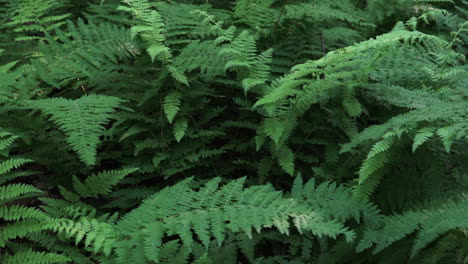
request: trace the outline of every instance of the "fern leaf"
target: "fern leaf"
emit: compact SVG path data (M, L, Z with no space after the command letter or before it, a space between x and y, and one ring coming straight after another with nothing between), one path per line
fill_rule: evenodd
M419 147L429 140L434 134L435 129L432 127L426 127L419 130L414 137L412 148L412 151L415 152L418 147Z
M114 116L115 109L124 101L119 98L115 97L100 95L84 95L78 99L72 100L61 98L53 98L31 101L31 107L39 109L47 115L50 115L50 119L67 135L67 141L71 146L73 150L77 152L83 162L89 165L94 165L96 162L97 147L99 142L99 138L104 132L104 125L111 120Z
M0 218L1 218L7 221L17 221L25 219L37 219L39 220L48 218L46 214L43 212L35 208L23 206L24 205L13 205L9 207L0 207Z
M324 222L320 215L295 202L294 200L282 198L281 193L275 191L269 186L256 186L245 189L243 188L244 178L231 182L219 188L219 179L213 179L197 192L188 187L192 179L185 180L174 186L165 189L149 198L138 208L126 215L118 224L119 230L129 235L133 236L135 228L155 226L159 230L169 235L176 234L180 237L186 246L190 248L194 242L193 236L196 235L206 246L212 236L220 244L224 242L226 231L246 233L248 236L253 228L259 232L263 227L275 227L282 233L288 233L290 224L288 219L291 217L296 228L301 232L310 231L319 236L325 235L333 237L342 233L352 237L352 233L342 228L340 224L333 222ZM152 248L156 251L160 249L152 247L161 245L161 235L154 236L150 233L145 235L149 244L139 243L128 249L136 252L144 248ZM157 253L146 250L147 257L154 259L159 257Z
M177 119L173 126L173 128L174 136L177 142L180 142L184 136L187 130L188 126L188 119L184 118L181 118Z
M146 43L147 47L147 51L153 63L157 56L163 61L168 61L172 56L169 48L164 45L165 37L165 27L161 15L155 10L151 8L151 4L146 0L127 0L123 2L129 6L120 6L119 9L129 12L136 18L137 24L131 28L132 35L134 38L138 34Z
M173 66L168 66L167 68L173 78L179 82L186 85L187 86L189 86L188 80L186 76L185 76L183 72L182 72L177 68Z
M267 136L268 135L276 144L278 144L279 140L283 133L285 129L284 124L278 120L274 118L268 118L264 120L263 126L263 130Z
M118 234L110 223L108 223L94 219L89 219L85 217L82 217L76 221L68 219L58 219L51 223L49 228L54 231L64 235L69 238L75 237L75 244L82 242L84 242L85 247L92 246L92 250L95 254L102 253L106 256L110 255L112 250L115 245Z
M12 170L17 168L27 163L33 162L32 160L21 158L11 158L13 159L9 159L0 163L0 175L3 174L5 174L11 171Z
M354 90L352 86L349 85L344 88L343 99L343 106L347 112L349 116L354 117L358 116L362 113L361 105L354 95Z
M42 192L42 191L33 186L24 184L11 184L4 186L0 186L0 203L4 203L6 201L18 198L19 197L26 194L37 194Z
M466 130L466 125L462 123L456 123L456 124L438 129L436 133L439 135L442 140L443 145L446 151L449 152L453 143L455 140L460 138L464 135L466 134L467 128Z
M359 171L359 184L360 184L367 180L368 177L389 162L391 157L388 152L394 141L393 136L382 140L376 143L368 154L366 159L363 163Z
M294 154L290 148L284 145L276 152L276 158L277 156L278 163L283 170L290 175L293 176L294 172L294 161L295 157Z
M170 124L174 119L174 118L180 110L181 100L182 95L178 91L174 91L170 93L164 98L163 109L165 114Z
M130 174L138 170L134 168L128 168L126 169L109 171L105 171L100 173L89 176L83 183L75 175L73 178L73 186L77 193L84 197L93 197L97 198L99 194L100 195L105 195L110 193L113 186L115 185L125 177Z
M5 264L45 264L66 263L70 263L71 259L70 258L60 254L33 251L31 248L30 250L20 251L12 255L7 254L2 257L2 262Z

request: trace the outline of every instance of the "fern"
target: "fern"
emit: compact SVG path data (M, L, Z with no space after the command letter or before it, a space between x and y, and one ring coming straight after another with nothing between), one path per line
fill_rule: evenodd
M282 146L281 148L277 150L276 154L277 160L278 158L278 163L283 170L287 173L292 176L294 173L294 154L290 148L286 146Z
M177 91L173 91L164 98L164 102L163 107L165 114L170 124L173 121L175 116L176 116L180 109L181 101L182 94Z
M38 73L40 79L60 89L67 84L76 82L75 86L84 89L89 86L94 86L101 82L102 78L108 80L118 69L117 64L121 61L132 57L140 53L138 46L132 41L128 30L109 24L101 24L97 25L90 22L86 23L82 20L78 20L76 25L70 22L67 23L68 28L67 33L60 30L56 30L56 39L49 36L46 39L40 46L42 60L34 61L35 68ZM61 45L61 43L67 43L67 45Z
M350 219L353 219L359 223L362 217L365 221L372 223L380 219L379 210L375 205L364 200L353 196L352 189L335 183L327 182L317 185L314 178L304 183L301 176L297 176L292 186L291 195L297 199L302 200L313 208L325 212L325 215L331 219L337 219L343 221Z
M25 264L42 264L65 263L70 263L71 259L62 255L57 254L53 253L39 252L31 250L25 251L20 251L12 255L7 254L2 257L4 264L20 264L18 263Z
M133 172L137 171L137 169L124 169L119 171L108 171L102 172L98 174L92 175L87 178L84 183L79 180L76 176L73 179L73 183L75 191L82 197L96 197L99 195L105 195L111 193L111 187L116 184L122 179Z
M155 1L143 0L70 1L0 0L0 263L75 263L79 264L160 263L319 263L464 263L468 258L466 207L467 173L467 67L466 0L374 0L370 1L206 0Z
M150 56L152 61L154 61L156 57L160 57L164 61L169 60L172 56L169 49L164 44L165 39L164 30L164 25L160 14L156 11L151 9L151 6L149 2L145 0L128 0L123 2L129 6L120 6L119 9L130 12L134 16L137 21L134 26L130 29L132 37L139 35L146 44L147 46L146 50Z
M109 256L114 245L117 239L113 226L108 223L96 220L97 219L88 219L83 217L76 221L65 219L56 220L51 229L60 234L64 234L68 238L75 237L75 245L83 241L85 247L91 247L91 252L98 253L102 252L104 255Z
M183 118L182 119L178 119L174 124L174 136L178 143L179 142L180 142L184 136L186 132L188 125L188 120Z
M462 198L458 201L451 201L444 203L439 207L436 207L430 210L412 211L399 215L391 216L383 218L379 228L371 229L367 230L364 235L364 239L358 244L357 250L360 251L375 244L374 252L378 252L413 232L418 231L418 235L414 241L411 252L412 258L423 248L428 246L430 242L436 239L441 235L451 229L458 228L466 228L466 222L461 216L460 212L466 211L466 199Z
M43 38L45 33L51 32L55 29L65 24L65 19L69 18L71 14L62 12L57 10L65 9L69 1L48 1L40 3L33 1L15 1L11 2L7 2L6 7L8 11L9 18L9 22L2 25L3 28L11 30L20 34L15 37L15 41L35 40Z
M142 240L137 246L132 248L133 240L123 241L117 250L120 257L119 262L124 262L129 253L123 253L129 250L134 252L145 249L145 255L149 260L158 261L158 251L162 244L162 239L166 234L179 236L185 245L189 247L195 242L193 237L195 233L206 248L211 238L215 239L220 246L225 239L226 231L243 232L250 236L253 228L258 232L265 227L275 227L282 233L289 233L289 218L291 217L295 227L301 232L310 231L318 235L334 236L344 233L348 239L352 239L353 233L344 229L338 223L324 221L319 214L313 212L291 200L282 198L280 192L272 191L270 186L259 186L241 190L245 179L236 180L220 188L219 185L220 179L213 179L198 191L194 191L189 188L190 180L186 180L147 199L141 206L125 216L118 225L119 229L130 234L137 228L143 227ZM179 196L178 202L173 202L177 201L169 197ZM155 206L159 206L159 210L150 210ZM226 218L230 219L229 223L223 223Z
M67 140L72 147L78 154L83 162L89 165L94 165L96 161L97 146L99 142L99 138L103 133L105 124L112 118L116 108L124 101L115 97L99 95L84 95L78 99L72 100L61 98L53 98L31 101L30 104L32 108L39 109L47 115L50 115L50 119L67 135Z
M434 128L429 127L425 127L425 128L420 129L415 136L412 148L413 152L420 146L422 145L431 138L434 134Z

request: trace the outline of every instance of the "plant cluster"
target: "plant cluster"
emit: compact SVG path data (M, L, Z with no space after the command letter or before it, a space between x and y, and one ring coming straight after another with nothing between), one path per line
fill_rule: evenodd
M468 37L467 0L122 0L0 0L0 264L98 263L107 264L186 263L211 264L252 263L258 264L409 263L468 263L468 71L465 61Z

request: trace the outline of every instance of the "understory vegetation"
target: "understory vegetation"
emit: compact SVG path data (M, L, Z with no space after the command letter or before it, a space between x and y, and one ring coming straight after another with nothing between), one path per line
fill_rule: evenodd
M466 63L468 32L468 1L464 0L91 0L0 0L0 264L98 263L107 264L185 263L214 264L253 263L257 264L426 263L468 263L468 73Z

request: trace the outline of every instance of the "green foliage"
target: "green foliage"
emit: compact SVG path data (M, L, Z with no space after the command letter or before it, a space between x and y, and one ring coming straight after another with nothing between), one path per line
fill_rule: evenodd
M5 6L5 19L7 23L2 23L2 28L5 30L11 31L15 41L24 41L41 39L47 33L63 25L65 21L70 15L69 13L64 13L65 8L68 4L69 1L65 0L56 1L48 0L40 3L36 1L29 0L25 1L1 1Z
M451 230L459 228L464 230L468 223L463 216L467 210L467 203L466 198L462 197L456 201L449 201L436 204L434 209L429 205L429 209L414 211L408 211L401 215L388 216L382 219L381 222L365 231L363 239L358 246L356 250L360 251L375 244L374 252L378 252L413 232L418 231L416 238L411 249L411 256L413 257L441 235ZM459 257L467 257L463 255Z
M131 34L133 39L138 34L146 44L148 46L146 50L150 56L152 61L157 57L161 57L164 61L171 58L170 50L164 45L165 35L164 25L161 17L159 13L151 8L151 4L146 0L129 0L123 2L128 5L128 7L124 6L118 7L122 10L131 12L137 22L130 29Z
M114 0L0 1L0 263L75 263L79 264L212 263L328 263L466 263L468 259L467 216L468 71L466 65L467 19L466 0L373 0L365 1L343 0L275 0L201 1Z
M115 110L123 101L119 98L101 95L84 95L78 99L73 100L62 98L50 98L31 101L31 107L42 111L45 115L49 115L51 120L57 125L59 129L63 131L67 137L67 141L71 146L73 150L77 152L83 162L89 165L94 165L96 157L96 149L99 142L99 137L103 135L104 130L104 126L113 116Z
M91 22L86 23L79 19L76 25L70 22L67 23L68 26L66 32L59 30L55 31L55 37L48 36L45 41L40 44L40 55L42 59L33 62L39 78L43 81L57 88L61 88L71 84L84 90L102 83L109 82L119 69L118 62L127 59L139 54L139 48L131 39L131 34L129 30L110 24L100 24L96 25Z
M110 193L112 186L117 184L121 180L129 174L138 170L136 169L125 169L118 171L108 171L102 172L98 174L94 174L90 176L82 183L77 177L73 177L73 186L76 192L82 197L98 197L98 195L105 195Z
M43 264L64 263L69 263L70 259L66 257L57 254L51 253L40 252L36 252L32 250L21 251L17 252L13 255L8 255L8 254L4 256L3 260L5 264Z
M146 258L150 261L159 261L158 253L165 235L177 235L182 241L184 245L190 249L194 243L194 234L207 250L211 240L215 240L218 246L222 245L228 232L241 232L252 238L252 229L260 233L263 228L275 227L281 234L288 234L290 227L290 217L299 233L310 231L319 237L324 235L335 237L339 234L345 234L348 240L352 239L353 233L348 231L338 223L322 218L320 214L311 210L292 199L284 199L280 192L276 191L270 186L254 186L243 190L244 178L233 181L219 188L220 178L215 178L206 183L199 191L194 191L188 188L191 182L191 178L176 185L163 190L147 199L136 209L124 216L117 226L125 236L143 230L141 244L135 245L135 241L124 241L117 250L120 264L131 260L124 256L133 256L132 252L144 251ZM230 220L226 223L226 219Z

